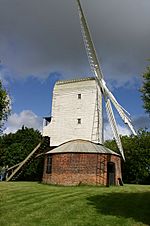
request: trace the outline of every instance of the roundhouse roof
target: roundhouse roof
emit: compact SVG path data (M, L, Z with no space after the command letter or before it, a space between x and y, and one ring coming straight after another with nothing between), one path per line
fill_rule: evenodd
M119 154L111 150L100 144L97 144L87 140L76 139L78 140L72 140L62 144L59 146L46 153L46 154L61 153L96 153L107 154L111 154L120 156Z

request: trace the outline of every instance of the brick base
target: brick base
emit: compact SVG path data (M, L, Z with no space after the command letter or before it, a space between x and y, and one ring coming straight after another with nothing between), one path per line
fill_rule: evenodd
M77 185L81 184L98 185L107 185L108 181L107 174L107 163L112 161L115 165L115 182L117 186L118 184L118 178L122 178L121 173L121 160L119 156L115 155L106 154L76 153L62 153L60 154L51 154L52 160L52 169L50 174L46 173L47 165L47 156L49 155L46 155L45 160L43 176L43 182L46 183L52 184L67 185Z

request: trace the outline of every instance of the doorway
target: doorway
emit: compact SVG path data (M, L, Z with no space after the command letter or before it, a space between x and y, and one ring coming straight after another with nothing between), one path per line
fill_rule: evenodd
M116 185L115 176L115 163L113 162L108 162L107 165L107 186Z

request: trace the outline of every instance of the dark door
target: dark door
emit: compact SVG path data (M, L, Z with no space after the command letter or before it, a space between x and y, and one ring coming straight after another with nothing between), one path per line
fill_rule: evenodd
M115 185L115 163L113 162L108 162L107 165L107 184L108 186Z

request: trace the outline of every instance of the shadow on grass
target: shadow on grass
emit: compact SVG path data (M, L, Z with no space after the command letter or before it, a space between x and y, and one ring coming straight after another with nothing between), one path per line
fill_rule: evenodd
M150 192L143 192L139 193L110 193L102 195L98 195L92 196L87 198L88 202L89 205L93 205L99 213L106 215L117 216L119 217L130 218L134 219L137 222L141 222L145 224L150 225Z

